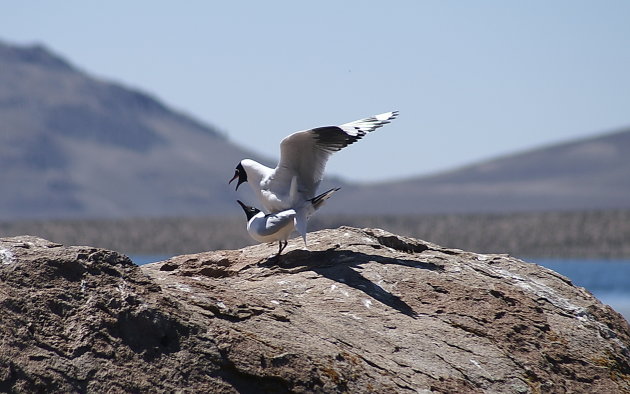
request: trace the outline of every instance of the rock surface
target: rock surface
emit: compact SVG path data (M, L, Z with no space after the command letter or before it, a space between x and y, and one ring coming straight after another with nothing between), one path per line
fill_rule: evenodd
M471 392L523 393L558 392L630 392L630 326L620 315L556 272L503 255L483 255L452 249L374 229L342 228L309 234L309 251L301 250L299 240L293 240L278 265L266 259L276 250L276 244L174 257L170 260L139 267L119 253L88 247L66 247L31 236L0 239L0 391L117 392L177 391L182 392Z

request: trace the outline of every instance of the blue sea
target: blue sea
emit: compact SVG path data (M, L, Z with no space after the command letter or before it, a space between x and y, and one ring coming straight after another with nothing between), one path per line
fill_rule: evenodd
M630 260L573 259L535 259L524 259L525 261L532 262L553 270L569 278L574 284L585 288L595 295L602 303L609 305L624 316L630 322Z
M525 258L524 260L549 268L569 278L575 285L583 287L590 291L602 302L609 305L624 316L630 322L630 260L573 259L559 259ZM130 256L136 264L141 265L166 259L170 256L157 255L149 256Z

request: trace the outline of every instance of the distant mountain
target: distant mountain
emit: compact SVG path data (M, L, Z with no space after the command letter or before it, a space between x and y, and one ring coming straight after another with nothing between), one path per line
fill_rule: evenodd
M148 94L113 83L93 78L42 46L13 46L0 42L0 219L60 217L106 217L200 215L238 212L233 188L228 189L227 184L237 162L244 157L261 157L235 145L213 128L169 108Z
M380 214L498 212L517 211L614 209L619 208L625 209L630 208L630 129L604 135L565 143L503 157L432 176L399 181L346 188L335 196L335 204L330 204L326 211L342 211L346 213L376 213Z
M104 218L162 216L241 215L234 199L252 197L247 186L237 192L226 184L237 162L245 156L269 163L266 159L234 144L216 130L170 108L146 93L92 77L42 46L14 46L0 42L0 220L31 218ZM512 155L433 176L372 185L350 185L330 177L327 186L344 186L321 213L380 214L522 211L535 210L630 208L630 130Z

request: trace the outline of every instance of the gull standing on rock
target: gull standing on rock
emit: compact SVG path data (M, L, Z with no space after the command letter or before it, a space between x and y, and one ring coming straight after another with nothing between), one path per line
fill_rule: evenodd
M236 167L235 173L229 183L237 179L236 191L243 182L248 182L266 213L275 213L291 209L296 210L296 228L302 233L306 233L306 220L305 213L298 207L307 206L305 202L313 198L322 179L327 161L332 154L359 140L367 134L388 123L398 115L397 110L377 115L337 126L320 127L294 133L283 139L280 145L281 154L279 163L275 169L270 168L250 159L242 159Z
M279 249L276 257L279 256L286 246L290 235L296 228L296 210L292 209L285 210L275 213L265 215L262 211L254 207L249 206L238 200L237 201L243 209L247 217L247 231L253 239L259 242L272 242L279 241ZM307 201L304 211L306 214L306 221L310 218L314 212L323 206L326 200L331 197L333 193L339 190L339 188L333 188ZM306 246L306 233L300 232Z

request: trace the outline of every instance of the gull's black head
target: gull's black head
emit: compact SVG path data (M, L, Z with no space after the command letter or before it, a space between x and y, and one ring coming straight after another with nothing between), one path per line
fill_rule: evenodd
M247 174L244 168L240 162L239 163L236 167L234 176L232 178L229 182L229 184L236 179L238 179L237 185L235 190L238 190L238 188L242 183L247 182Z
M237 200L237 201L243 209L247 217L248 222L249 220L260 212L262 212L260 210L254 207L249 206L245 204L239 200Z

